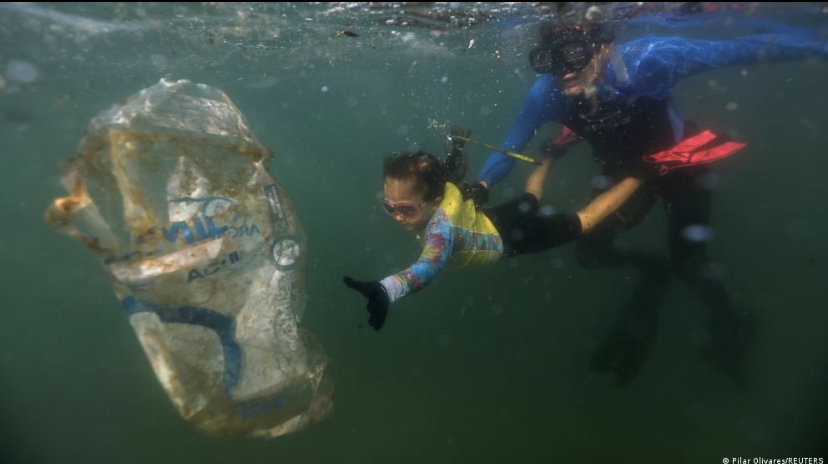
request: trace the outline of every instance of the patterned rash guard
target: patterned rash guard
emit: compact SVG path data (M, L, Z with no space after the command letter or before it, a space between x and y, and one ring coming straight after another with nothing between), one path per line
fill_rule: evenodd
M424 249L417 261L405 269L381 280L380 284L385 288L391 302L422 289L430 283L434 278L448 263L458 266L487 264L499 260L503 255L504 249L502 239L492 223L483 213L475 209L472 200L463 201L461 192L454 184L446 183L444 198L426 226Z

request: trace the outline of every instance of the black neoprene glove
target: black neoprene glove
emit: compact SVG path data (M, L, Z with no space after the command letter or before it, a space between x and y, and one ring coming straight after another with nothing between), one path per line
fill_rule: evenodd
M357 281L346 275L343 280L347 286L359 292L368 299L366 310L370 313L368 324L376 330L380 330L385 322L390 304L390 300L386 291L382 285L376 281Z
M480 207L488 202L489 197L488 189L478 182L470 184L464 183L461 189L462 196L464 201L469 199L473 200L475 207Z

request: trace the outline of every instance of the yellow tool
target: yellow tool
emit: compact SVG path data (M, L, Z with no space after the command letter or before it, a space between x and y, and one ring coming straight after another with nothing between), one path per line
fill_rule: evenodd
M542 163L528 156L513 152L503 150L495 146L490 144L465 137L457 135L453 135L452 137L464 141L469 142L494 150L519 160L533 164L537 165L541 165Z

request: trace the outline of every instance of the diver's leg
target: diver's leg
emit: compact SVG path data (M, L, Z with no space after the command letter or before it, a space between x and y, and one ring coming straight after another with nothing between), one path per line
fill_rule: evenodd
M708 326L710 339L705 348L705 353L710 360L738 382L743 383L746 353L753 337L755 322L753 312L735 307L721 278L707 259L707 241L710 235L709 225L711 198L710 190L702 184L708 169L703 166L674 175L661 187L667 216L670 254L674 271L680 279L691 287L711 310Z
M528 192L512 204L503 205L505 210L491 215L500 218L510 216L510 221L495 220L496 224L513 254L530 253L553 248L577 239L576 256L578 263L590 269L609 268L637 269L639 276L638 284L614 325L593 356L591 365L594 370L612 372L621 384L627 384L639 370L653 345L657 331L658 315L669 285L670 276L668 260L657 255L643 252L617 250L613 244L617 230L632 227L642 220L651 209L654 199L653 192L647 189L637 190L641 183L635 179L625 179L609 190L596 190L589 206L577 214L534 215L540 209L536 197ZM585 217L590 220L587 234L581 234ZM508 221L508 228L497 224ZM524 214L515 214L516 208ZM613 212L622 204L618 212Z
M587 206L577 213L581 224L581 229L583 233L588 233L599 224L606 220L630 200L633 195L642 184L642 180L634 177L626 177L602 193L594 197Z
M624 178L604 191L596 192L589 204L575 214L559 214L545 213L537 214L544 184L554 160L548 156L530 175L526 185L525 192L520 198L524 199L522 214L513 215L518 220L522 236L516 253L531 253L557 247L574 240L580 235L589 233L625 205L642 185L643 180L633 177Z
M633 379L643 365L653 346L656 338L660 311L669 287L670 277L669 266L666 259L655 254L633 251L621 251L614 247L615 232L609 227L599 227L593 233L583 236L576 244L576 258L581 265L589 269L607 269L611 268L632 269L638 272L638 282L632 294L619 313L609 331L599 344L590 361L590 367L593 371L612 374L620 385L626 385Z
M524 193L523 198L506 205L498 214L491 214L504 239L504 244L510 255L538 252L559 246L577 239L576 254L579 263L589 268L630 268L638 270L639 282L626 306L622 310L614 325L593 356L591 366L593 370L614 374L620 384L626 384L634 377L646 358L654 342L657 330L659 311L668 287L670 276L668 261L658 256L640 252L616 250L613 245L615 234L615 216L598 224L587 234L581 234L582 218L577 214L534 214L538 207L535 197L529 193ZM503 217L510 217L509 221L503 221ZM526 211L522 215L516 211Z
M547 157L530 173L525 186L525 192L531 194L539 201L542 199L543 189L544 185L554 161L551 157Z
M587 234L614 214L629 200L642 184L640 179L632 177L625 178L606 190L595 195L588 205L577 213L567 214L539 213L539 203L544 181L553 161L548 157L531 175L526 187L526 191L518 200L518 208L511 207L512 213L493 212L489 216L500 218L511 215L513 227L503 229L518 229L520 238L515 245L515 254L537 252L557 247L575 240L582 234ZM506 230L511 240L512 230Z

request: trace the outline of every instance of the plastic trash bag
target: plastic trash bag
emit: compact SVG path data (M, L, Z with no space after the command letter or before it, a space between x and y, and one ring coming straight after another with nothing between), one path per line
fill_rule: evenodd
M71 195L56 199L46 213L46 221L81 241L98 256L113 280L114 290L161 384L182 417L209 434L236 437L274 437L301 429L333 413L333 383L326 354L313 335L299 326L304 309L305 235L286 194L266 169L272 151L260 144L245 122L245 118L222 91L189 81L162 81L91 119L76 156L66 163L63 181Z

